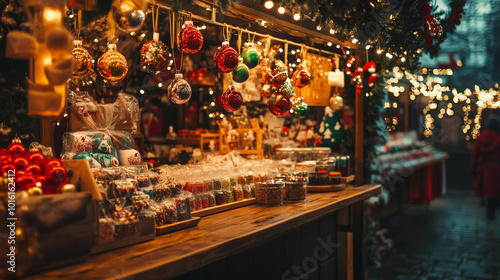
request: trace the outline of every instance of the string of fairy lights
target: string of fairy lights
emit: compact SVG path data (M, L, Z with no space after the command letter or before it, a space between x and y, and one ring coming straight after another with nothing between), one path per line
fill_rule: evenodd
M386 81L386 90L392 94L396 98L406 91L405 87L398 83L405 78L411 85L409 93L410 100L413 101L420 95L428 98L428 104L423 108L424 120L424 135L431 138L435 126L434 124L436 112L438 118L442 119L445 115L450 117L456 114L456 110L461 110L463 113L463 123L461 128L466 140L476 139L480 133L482 114L485 109L496 109L500 108L500 100L499 85L495 84L493 88L487 89L481 89L476 85L473 90L467 89L461 92L454 88L451 89L447 86L442 86L443 80L438 77L432 75L454 75L451 69L430 69L423 68L416 74L403 70L398 67L394 67L392 71L393 76ZM475 116L471 119L471 109L477 110ZM390 108L390 103L384 106Z

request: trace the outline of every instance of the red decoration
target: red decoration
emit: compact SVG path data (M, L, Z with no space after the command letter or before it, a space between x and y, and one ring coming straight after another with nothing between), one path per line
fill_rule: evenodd
M10 152L7 152L2 155L0 155L0 164L4 165L7 164L12 163L13 159L12 154L11 156Z
M28 189L36 186L36 182L37 182L34 176L32 175L25 175L27 174L19 176L18 177L17 175L15 180L16 190L17 191L27 190Z
M235 90L233 86L230 86L223 94L221 98L222 103L225 110L229 112L235 111L241 108L243 101L243 99L242 94Z
M27 159L23 157L17 157L19 158L15 158L13 162L16 167L16 170L25 170L25 172L28 165L29 164Z
M267 104L268 106L269 111L273 114L277 116L284 116L289 115L289 111L291 108L291 104L290 100L282 95L278 94L277 95L273 94L269 99Z
M299 88L305 87L305 86L309 85L309 84L311 80L311 75L303 66L299 66L292 76L292 81L295 86Z
M46 184L47 178L43 175L39 175L35 177L36 181L41 184L42 188L44 188L42 187Z
M167 66L168 62L168 49L163 42L159 41L159 33L153 33L153 39L145 43L142 47L140 51L142 64L148 72L155 74L163 70Z
M271 90L271 86L267 84L264 84L261 89L261 95L265 98L269 98L272 94L273 93L269 90Z
M1 173L0 176L7 176L9 173L9 171L13 171L16 170L16 166L14 164L10 163L2 165L2 166L0 170Z
M222 45L222 47L217 50L214 55L214 61L218 70L222 72L227 73L231 72L235 70L239 63L239 55L237 51L233 48L229 46L229 42L225 41Z
M34 176L43 174L42 173L42 169L39 165L35 164L30 164L26 167L25 171L27 172L31 172Z
M40 152L30 152L26 157L30 163L39 165L43 165L42 164L45 159L45 156ZM91 148L90 149L91 151Z
M16 138L17 139L13 139L11 144L7 147L7 151L9 151L13 156L18 155L23 156L25 155L27 151L25 147L21 144L21 140Z
M60 166L56 166L51 169L47 170L46 169L45 175L47 179L47 182L53 184L59 184L63 183L66 179L66 174L67 176L66 170L64 167Z
M184 26L178 35L178 48L181 52L191 54L197 53L201 49L203 45L203 36L201 32L197 28L193 26L193 22L189 20L184 22Z
M44 163L44 169L46 168L47 170L52 168L55 167L62 166L62 164L60 160L56 158L49 158L51 159L46 159Z

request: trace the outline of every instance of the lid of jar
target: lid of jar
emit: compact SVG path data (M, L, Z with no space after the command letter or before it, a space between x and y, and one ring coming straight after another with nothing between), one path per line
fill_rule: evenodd
M331 172L330 171L329 176L341 176L341 172Z
M328 174L328 171L326 170L320 170L316 172L319 174Z
M331 152L331 148L329 147L314 147L316 148L312 148L313 152Z
M285 152L293 152L293 148L276 148L276 151Z
M296 167L315 167L316 165L316 161L305 161L297 163L296 162Z
M282 180L271 180L269 181L258 183L258 186L263 187L284 187L285 182Z
M311 152L312 150L312 148L293 148L294 151L299 152Z

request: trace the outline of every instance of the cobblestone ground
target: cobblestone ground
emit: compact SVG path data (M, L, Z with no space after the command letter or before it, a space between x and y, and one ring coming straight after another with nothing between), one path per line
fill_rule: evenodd
M467 192L450 194L436 199L428 206L407 206L398 213L382 219L381 226L390 230L386 235L393 240L393 249L386 254L381 268L371 273L370 279L381 279L385 280L396 279L487 279L500 280L500 214L495 222L486 219L485 208L479 206L479 199Z

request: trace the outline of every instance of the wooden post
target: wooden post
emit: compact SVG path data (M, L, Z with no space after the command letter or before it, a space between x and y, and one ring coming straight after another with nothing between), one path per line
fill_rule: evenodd
M355 93L355 154L354 173L356 177L356 185L362 185L364 180L364 93L364 89L361 94ZM362 67L363 63L362 55L358 54L356 57L356 67Z

